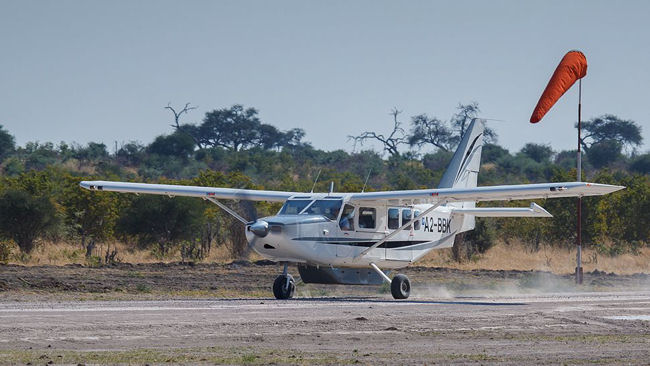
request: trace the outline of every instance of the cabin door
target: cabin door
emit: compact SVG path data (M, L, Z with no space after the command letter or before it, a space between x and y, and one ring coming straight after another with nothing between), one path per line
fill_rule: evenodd
M413 239L413 224L399 232L398 234L382 245L385 249L386 259L389 260L412 261L413 256L411 247ZM389 207L387 211L387 223L388 231L392 233L392 232L408 222L412 221L413 215L413 210L407 207L403 208L393 207Z

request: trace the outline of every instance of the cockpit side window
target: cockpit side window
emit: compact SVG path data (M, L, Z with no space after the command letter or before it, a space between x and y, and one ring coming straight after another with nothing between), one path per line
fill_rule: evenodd
M293 199L291 200L287 200L281 209L278 215L294 215L298 214L303 211L308 204L313 201L309 199Z
M331 220L336 220L338 216L342 204L342 200L322 199L324 200L317 200L304 211L304 214L318 215L322 215Z
M339 225L342 231L350 231L354 230L354 206L353 206L346 204L344 207L343 212L339 221Z

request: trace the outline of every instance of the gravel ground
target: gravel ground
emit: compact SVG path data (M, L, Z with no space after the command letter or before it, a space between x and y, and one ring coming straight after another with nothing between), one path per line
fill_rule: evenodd
M268 288L278 270L277 266L233 264L196 266L164 265L130 266L106 268L0 266L0 364L117 363L333 364L350 363L375 364L564 364L648 364L650 359L650 287L647 275L620 276L598 273L585 275L587 286L575 287L568 276L557 276L543 272L486 271L455 271L414 267L405 271L414 282L413 297L407 301L393 301L383 287L351 287L300 285L297 299L280 301L268 298ZM228 281L227 291L217 285Z

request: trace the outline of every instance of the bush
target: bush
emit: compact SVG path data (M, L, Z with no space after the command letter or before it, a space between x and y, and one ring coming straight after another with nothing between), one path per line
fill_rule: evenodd
M13 242L9 241L0 241L0 263L5 264L8 262L12 252L12 250L15 245Z
M17 244L23 253L30 253L34 247L34 241L38 238L43 236L47 231L55 226L56 222L56 213L55 208L51 201L46 197L35 197L25 191L12 189L4 192L0 198L0 234L6 238L11 239Z

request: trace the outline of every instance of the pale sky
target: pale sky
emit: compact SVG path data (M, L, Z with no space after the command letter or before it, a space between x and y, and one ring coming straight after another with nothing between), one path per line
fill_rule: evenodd
M445 1L101 1L0 1L0 122L22 145L28 141L104 142L108 145L135 140L148 144L158 135L172 132L170 113L162 108L169 102L178 107L188 101L199 107L185 121L199 123L206 111L241 104L259 109L262 121L284 129L299 127L307 131L306 140L321 149L352 148L346 137L367 130L387 132L392 128L389 112L394 107L401 109L406 123L411 115L424 113L448 120L459 102L479 101L483 117L508 121L489 123L499 134L499 143L515 152L527 142L546 143L559 150L575 148L577 85L569 91L538 125L529 124L530 114L560 58L571 49L583 50L590 66L583 82L583 120L607 113L635 121L642 126L646 152L650 144L650 21L650 1Z

